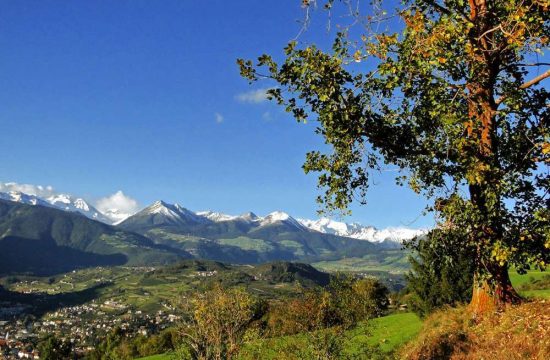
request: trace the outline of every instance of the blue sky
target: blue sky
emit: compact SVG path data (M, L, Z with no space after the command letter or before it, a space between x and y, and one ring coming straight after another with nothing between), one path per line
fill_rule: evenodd
M179 203L192 210L212 209L233 214L251 210L261 215L281 209L297 217L315 217L316 175L305 175L301 168L306 152L322 146L322 140L313 133L314 124L298 124L278 107L268 102L254 102L242 96L269 84L248 85L239 75L235 61L237 57L253 58L262 53L281 54L282 47L297 34L302 13L298 1L167 1L1 1L0 6L0 139L0 182L14 181L20 183L51 185L58 190L95 200L120 190L145 205L157 199ZM426 227L432 224L432 218L419 218L425 202L411 191L394 185L392 171L376 175L366 206L354 206L350 220L381 227L392 226ZM322 42L327 34L307 33L305 39Z

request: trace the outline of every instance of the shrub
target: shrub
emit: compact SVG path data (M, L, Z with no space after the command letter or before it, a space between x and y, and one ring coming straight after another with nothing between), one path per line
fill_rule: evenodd
M196 293L187 306L193 315L180 327L184 342L179 350L180 354L187 354L185 358L200 359L232 359L237 355L244 338L251 326L263 316L267 310L266 303L249 294L244 290L239 288L225 289L216 284L213 289L202 293Z
M376 279L355 279L349 276L335 276L327 287L323 289L309 289L304 291L300 297L279 302L273 304L269 313L267 323L269 331L269 335L274 336L292 335L298 333L309 332L338 326L347 329L357 324L357 322L381 315L388 307L388 289Z
M459 241L451 238L452 234L442 232L436 229L427 236L407 245L415 250L415 256L410 257L412 269L406 276L409 295L407 299L412 310L424 317L437 309L447 305L454 306L469 301L472 295L472 289L474 269L474 265L471 259L475 256L474 251L466 247L457 247L458 250L451 252L446 249L444 244ZM445 242L439 240L440 236L447 236Z

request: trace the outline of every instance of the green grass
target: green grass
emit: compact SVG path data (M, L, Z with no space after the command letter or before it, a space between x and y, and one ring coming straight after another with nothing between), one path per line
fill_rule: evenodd
M543 272L538 270L528 270L527 274L522 275L518 274L515 270L510 270L510 276L513 286L517 289L524 285L538 280L542 280L543 277L550 274L550 269ZM519 291L522 296L533 298L545 298L550 299L550 289L528 290L520 290Z
M510 276L512 283L515 287L517 287L532 281L533 280L538 280L542 279L545 275L550 274L550 270L545 271L543 272L539 270L529 270L528 269L527 274L522 275L518 274L515 270L511 270L510 272Z
M389 352L394 350L416 336L420 330L422 323L419 317L413 313L401 313L390 315L372 320L372 324L371 335L368 340L369 345L374 345L379 344L384 352Z
M522 295L529 298L539 298L550 299L550 289L544 289L542 290L530 290L520 291L521 295Z
M338 271L361 272L365 272L380 271L395 274L402 274L407 272L411 268L408 259L410 252L396 249L389 249L366 255L362 257L353 257L330 261L324 261L313 263L312 265L323 271L334 272Z
M412 313L399 313L371 320L367 323L363 323L353 329L347 331L345 336L347 340L345 346L345 352L352 357L354 355L361 354L361 350L368 346L379 346L380 350L385 353L390 353L417 335L420 330L422 323L418 316ZM245 354L251 354L263 359L279 359L285 347L292 346L299 348L306 348L308 339L305 335L298 335L267 339L254 342L245 345L243 349ZM251 355L247 355L240 357L243 359L249 359Z
M368 324L364 323L353 329L347 332L348 343L346 345L346 353L351 355L359 353L362 348L366 345L375 346L379 346L384 353L390 353L398 348L402 345L416 336L420 330L422 323L418 316L412 313L399 313L371 320ZM281 349L290 344L297 346L305 346L307 338L302 335L296 335L256 341L245 345L243 349L245 353L252 353L262 359L281 359ZM170 354L162 354L143 358L139 360L170 360ZM242 356L243 359L249 359L249 356Z
M390 353L416 336L419 332L421 328L422 322L416 314L412 313L398 313L371 320L368 324L361 324L356 328L347 332L351 338L348 349L350 354L358 353L361 348L366 344L372 346L379 346L383 353Z
M218 243L224 245L235 246L240 248L244 250L252 250L260 252L267 252L273 250L273 246L264 240L241 236L236 238L230 239L221 239L217 240Z
M170 354L168 353L166 354L162 354L154 355L146 357L141 358L138 360L171 360L172 358Z

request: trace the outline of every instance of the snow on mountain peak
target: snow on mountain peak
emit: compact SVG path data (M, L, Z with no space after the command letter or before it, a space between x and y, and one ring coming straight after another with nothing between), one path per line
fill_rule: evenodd
M10 191L6 193L0 192L0 199L2 199L22 203L32 205L38 205L51 207L51 204L50 204L37 196L33 195L26 194L19 191Z
M81 198L73 199L70 195L64 194L58 194L50 196L44 199L35 195L31 195L17 191L11 191L8 193L0 193L0 198L29 205L36 205L52 207L67 211L78 212L89 218L108 223L112 223L109 219L96 209L88 204L86 201Z
M350 231L350 226L344 222L340 222L336 221L326 218L323 218L316 220L298 219L299 222L310 229L324 233L328 233L341 236L346 236Z
M264 226L280 222L282 222L293 225L299 228L304 228L304 226L299 222L288 214L284 212L280 211L275 211L262 218L261 221L260 226Z
M427 233L427 230L423 229L414 229L402 227L392 227L379 230L372 226L365 226L358 223L348 223L336 221L328 218L322 218L317 220L301 219L297 219L301 224L310 229L323 233L331 234L379 243L388 240L399 243Z
M141 211L150 214L161 214L176 221L190 221L202 223L240 220L248 222L257 226L264 226L279 223L284 223L308 231L313 231L375 242L383 242L387 240L399 243L427 233L427 229L414 229L403 227L391 227L383 229L377 229L372 226L364 226L358 223L348 223L327 218L321 218L316 220L304 219L295 219L287 213L280 211L273 212L264 217L258 217L255 213L249 212L236 216L212 211L192 212L177 204L170 205L160 199ZM125 195L120 191L108 198L101 200L110 200L105 204L97 206L103 211L98 210L81 198L74 198L69 195L55 192L53 188L30 185L22 185L15 183L0 183L0 199L32 205L48 206L67 211L76 211L90 218L110 224L119 224L137 211L137 202ZM21 191L26 188L29 192Z
M234 220L238 218L237 216L230 215L219 212L209 211L200 211L202 212L197 212L196 215L207 218L208 219L215 222L229 221Z
M247 221L256 221L260 219L255 213L251 212L247 212L238 216L238 218Z
M141 211L147 214L160 214L166 217L175 221L185 221L190 220L196 222L204 222L209 220L204 217L198 215L185 208L178 204L169 204L161 200L158 200L148 207Z
M161 214L170 217L175 218L179 218L178 211L179 213L179 209L172 205L170 205L161 200L157 200L151 205L147 208L144 211L150 214Z
M276 211L267 215L265 219L270 218L271 221L284 221L289 219L290 217L290 215L284 212L280 211Z
M83 199L79 198L74 201L74 205L76 208L87 212L88 211L90 211L90 207L89 206Z

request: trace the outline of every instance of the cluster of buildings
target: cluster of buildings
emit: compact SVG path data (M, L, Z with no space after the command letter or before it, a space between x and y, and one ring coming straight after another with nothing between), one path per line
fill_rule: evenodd
M150 314L134 310L113 300L108 300L102 303L94 302L82 305L63 308L45 315L41 318L19 312L10 320L0 322L0 359L24 359L39 359L40 355L37 350L37 345L41 339L49 335L54 335L59 339L71 344L75 357L80 357L90 350L116 328L120 328L125 333L135 335L139 334L146 335L156 333L171 326L181 318L170 311L160 311Z

